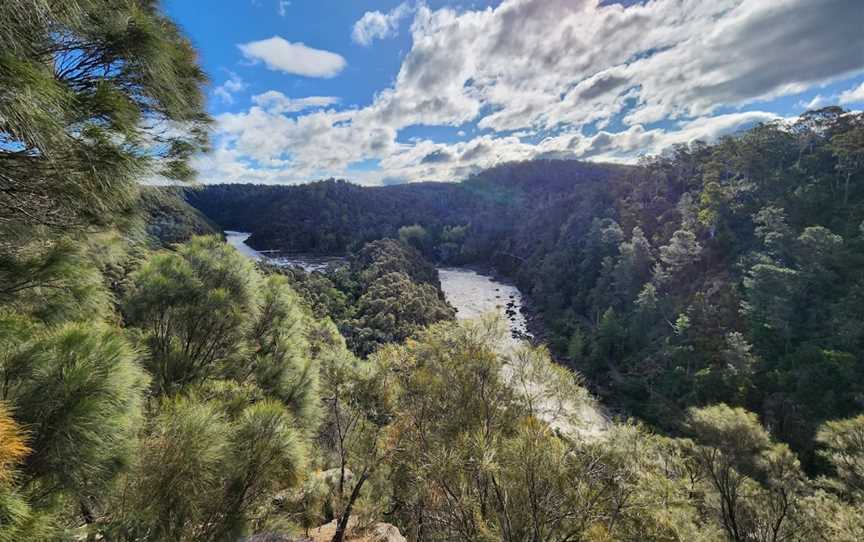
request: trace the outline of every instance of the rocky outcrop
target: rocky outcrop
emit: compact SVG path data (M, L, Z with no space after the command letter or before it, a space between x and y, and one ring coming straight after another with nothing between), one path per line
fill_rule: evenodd
M352 518L349 522L349 529L346 538L346 542L407 542L406 538L402 536L398 528L388 523L376 523L364 529L358 528L356 519ZM336 520L309 531L310 539L314 542L330 542L336 530Z
M241 540L241 542L312 542L312 539L304 537L292 537L287 535L275 533L260 533Z
M372 527L371 542L407 542L407 540L396 527L388 523L377 523Z

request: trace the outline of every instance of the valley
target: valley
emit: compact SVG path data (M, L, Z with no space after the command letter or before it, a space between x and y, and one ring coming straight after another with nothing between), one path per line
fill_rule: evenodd
M475 319L488 314L492 314L507 322L510 334L512 340L531 340L522 306L522 295L514 285L500 281L469 268L447 267L438 269L441 288L447 302L456 309L456 317L460 319ZM347 259L337 256L277 255L272 252L265 253L255 249L246 244L249 233L228 230L224 232L226 242L254 261L265 261L278 267L297 267L307 272L324 272L332 266L344 265Z
M861 542L864 538L864 44L862 1L839 0L662 0L316 1L2 0L0 4L0 542Z

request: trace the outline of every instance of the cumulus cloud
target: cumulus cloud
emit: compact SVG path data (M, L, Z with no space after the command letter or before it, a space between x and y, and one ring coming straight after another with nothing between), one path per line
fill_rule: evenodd
M837 96L823 96L822 94L818 94L808 101L800 101L798 104L802 109L811 110L819 109L837 102Z
M335 76L343 70L346 65L346 61L342 56L332 52L311 48L301 43L292 43L278 36L267 39L237 45L244 57L253 62L263 62L267 68L276 71L310 77L330 78Z
M272 90L252 97L252 102L273 114L281 114L298 112L304 110L314 108L319 108L333 105L339 102L339 98L330 96L312 96L300 98L289 98L282 93L277 91Z
M375 39L386 39L395 36L398 32L400 22L411 13L412 9L407 3L402 3L388 13L383 13L380 11L368 11L354 24L352 34L352 39L357 43L368 47Z
M859 30L863 5L857 0L706 0L695 1L659 0L627 6L591 0L504 0L498 7L473 10L433 9L421 4L413 10L412 43L391 86L378 91L366 107L337 108L329 97L288 98L276 92L259 95L250 109L217 117L216 136L224 151L219 161L234 178L244 166L273 181L286 171L288 178L309 180L326 176L345 176L349 164L375 158L382 170L350 175L354 180L379 183L388 178L415 180L453 180L503 161L551 157L626 161L695 139L711 140L761 122L777 120L778 115L762 110L762 103L864 74L864 34ZM277 38L240 46L248 58L294 74L316 65L319 76L334 75L345 65L340 56L337 62L300 62L290 51L299 46ZM389 13L369 12L356 23L354 40L365 44L396 31L402 6ZM405 141L398 136L403 128L419 125L455 127L470 140L444 143L422 138ZM861 102L864 84L840 94L840 103Z
M213 91L214 96L218 97L223 103L232 104L234 101L234 94L243 91L247 86L243 79L233 72L229 72L229 79L222 84L216 87Z
M842 92L839 97L839 103L844 104L860 103L864 103L864 83L861 83L858 87L847 90Z

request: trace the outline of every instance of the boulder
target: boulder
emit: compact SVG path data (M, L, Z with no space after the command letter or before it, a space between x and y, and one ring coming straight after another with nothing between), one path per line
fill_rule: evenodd
M346 538L346 542L407 542L407 540L394 525L382 522L376 523L361 531L357 526L356 520L352 517L349 521L349 529ZM329 542L336 530L336 520L311 530L309 534L313 542Z
M407 542L407 538L403 537L397 527L388 523L376 523L371 530L371 542Z

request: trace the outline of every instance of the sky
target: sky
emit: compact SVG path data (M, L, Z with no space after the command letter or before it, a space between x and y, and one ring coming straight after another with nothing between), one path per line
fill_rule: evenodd
M864 110L864 0L424 0L162 0L166 10L190 36L212 81L207 90L209 112L213 115L212 151L195 159L201 182L292 184L334 177L370 186L419 181L455 181L502 162L540 158L569 158L627 163L694 139L709 141L759 123L793 118L808 109L837 104L851 110Z

